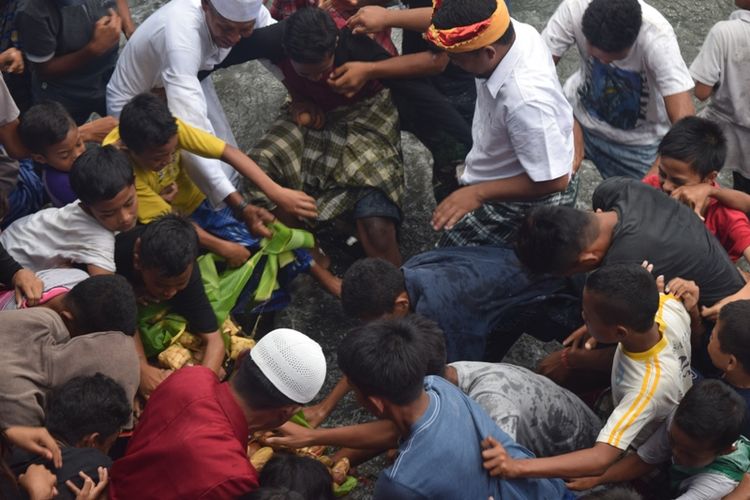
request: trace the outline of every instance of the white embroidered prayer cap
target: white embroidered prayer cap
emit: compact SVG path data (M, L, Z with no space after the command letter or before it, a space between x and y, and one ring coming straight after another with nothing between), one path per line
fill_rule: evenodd
M261 0L209 0L215 9L221 16L230 21L237 22L247 22L255 20L259 17L262 6Z
M260 340L250 352L250 356L262 372L278 390L293 401L304 404L310 402L320 390L324 382L326 374L326 360L320 345L309 337L295 330L284 328L279 328L268 333Z

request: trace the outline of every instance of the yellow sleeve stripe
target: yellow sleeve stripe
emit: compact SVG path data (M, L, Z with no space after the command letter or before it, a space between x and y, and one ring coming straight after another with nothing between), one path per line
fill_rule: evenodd
M616 424L607 441L607 443L617 448L625 432L641 414L644 410L647 404L652 400L660 379L661 373L661 369L658 357L655 357L647 363L646 370L642 385L636 398L625 413Z

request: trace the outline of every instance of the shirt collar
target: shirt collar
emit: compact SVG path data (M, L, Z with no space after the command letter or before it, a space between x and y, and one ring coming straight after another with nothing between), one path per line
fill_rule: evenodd
M515 39L512 46L497 66L490 77L484 83L493 98L496 98L499 91L516 66L521 57L520 38L519 30L516 29Z
M229 420L236 438L244 445L247 445L249 432L248 431L248 424L244 413L235 400L230 389L229 383L219 383L216 392L216 398L223 411Z
M742 21L750 23L750 11L746 10L737 10L733 12L730 15L729 19L732 20L742 20Z

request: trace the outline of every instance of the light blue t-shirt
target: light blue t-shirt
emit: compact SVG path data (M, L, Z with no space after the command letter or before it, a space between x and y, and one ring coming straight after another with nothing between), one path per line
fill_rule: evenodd
M409 436L400 446L398 458L393 465L382 472L376 484L374 499L380 500L427 499L431 500L480 499L485 500L491 496L496 499L511 500L515 499L558 500L569 497L569 493L560 479L527 479L505 480L490 477L482 465L481 442L487 436L494 436L513 458L534 458L532 453L516 443L494 423L492 419L472 400L452 384L439 377L429 376L425 378L425 389L429 398L429 406L420 419L415 423Z

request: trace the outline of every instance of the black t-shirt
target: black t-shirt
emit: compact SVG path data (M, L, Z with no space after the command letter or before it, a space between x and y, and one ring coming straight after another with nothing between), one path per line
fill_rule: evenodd
M12 279L16 272L22 268L0 243L0 284L11 287L12 283Z
M194 334L212 333L218 330L218 326L215 315L205 292L202 281L199 266L195 262L190 279L186 288L178 292L168 303L171 307L171 311L181 315L187 320L189 331ZM134 287L142 287L143 283L140 273L134 269L133 262L134 249L136 241L141 235L146 226L139 226L127 232L121 233L116 236L115 255L116 273L125 277ZM179 241L174 243L179 246Z
M61 446L63 466L57 470L51 462L43 458L18 449L14 450L9 462L11 468L16 475L23 473L31 464L41 464L48 468L57 478L58 499L76 499L74 495L65 483L69 479L80 489L83 485L83 479L78 475L82 470L98 484L98 467L104 467L111 470L112 459L95 448L79 448L68 446Z
M654 275L664 275L666 282L677 277L694 281L700 288L700 304L709 306L741 289L745 282L721 245L690 208L648 185L634 179L612 178L602 182L594 192L592 202L594 210L616 211L619 219L614 231L612 242L602 264L629 263L639 264L646 259L654 265Z

